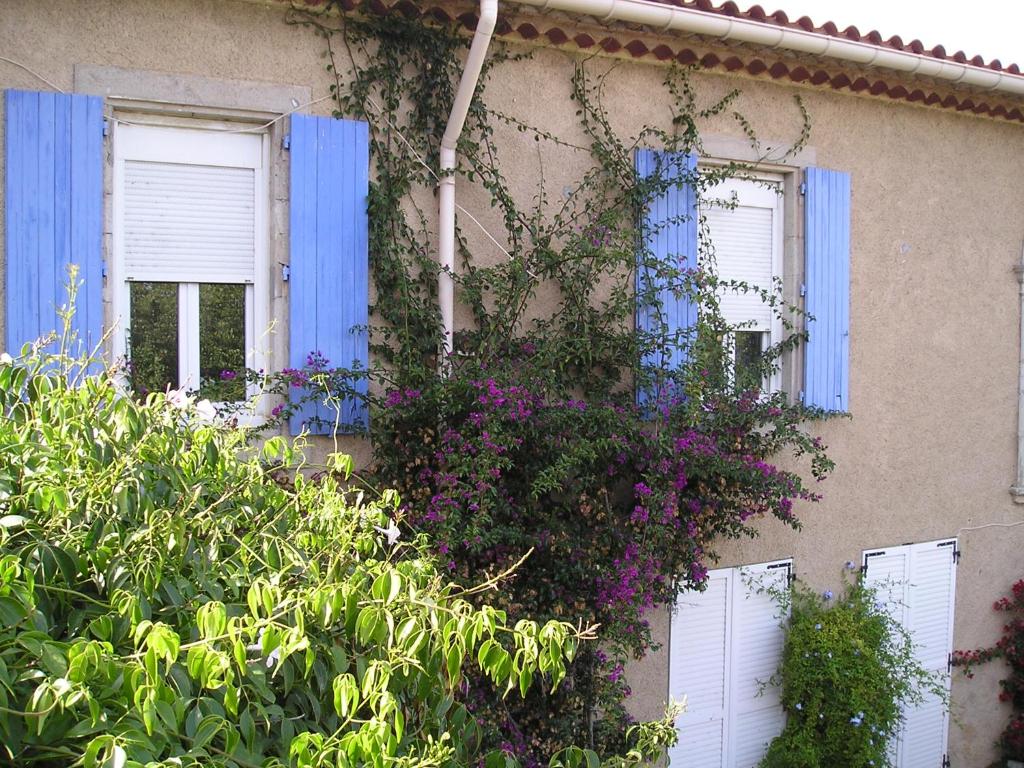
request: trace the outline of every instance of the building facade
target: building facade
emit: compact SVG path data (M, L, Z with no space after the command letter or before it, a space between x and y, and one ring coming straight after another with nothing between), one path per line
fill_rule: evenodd
M927 663L940 669L950 649L986 646L1002 625L990 605L1023 575L1024 519L1016 497L1021 307L1018 265L1024 236L1024 97L810 54L508 6L499 16L498 38L525 59L506 62L491 72L487 103L571 144L583 141L570 97L573 68L583 57L604 79L605 108L623 136L672 121L669 106L656 98L668 63L697 64L693 85L708 103L739 87L738 106L773 152L759 167L775 194L758 196L764 186L735 188L746 225L731 211L710 214L737 277L779 277L794 298L807 286L809 168L839 172L848 184L847 319L842 418L812 425L837 463L819 504L798 511L804 526L798 533L766 522L758 539L725 543L709 590L651 618L662 648L628 670L637 717L658 717L670 695L687 694L692 707L680 724L686 738L672 765L747 765L777 723L770 699L754 697L742 682L772 668L772 658L745 659L743 644L775 630L742 595L740 567L790 571L817 588L834 587L847 560L904 583L908 624L928 618ZM41 330L40 312L61 295L61 259L83 261L82 328L109 355L123 351L132 305L148 301L154 349L173 348L174 354L153 357L154 375L191 381L240 357L250 367L279 371L320 346L317 325L359 324L372 291L365 272L334 273L317 259L359 260L358 215L344 237L316 222L342 218L365 194L367 160L337 154L360 143L357 125L331 140L331 75L325 71L320 38L289 22L286 3L237 0L9 0L0 11L0 83L9 93L0 126L5 142L3 327L9 349ZM986 766L1009 712L995 697L999 666L988 665L971 681L952 675L952 718L924 711L900 748L900 766ZM507 172L514 193L530 200L541 174L553 190L577 178L579 157L563 145L539 145L510 126L497 126L495 139L516 162ZM701 164L755 160L740 125L725 115L707 120ZM318 220L319 187L296 172L297 156L348 190ZM498 224L481 191L459 179L458 200L486 227ZM803 359L788 364L776 385L797 397L808 381ZM758 335L778 332L756 307L726 307ZM313 312L319 294L339 291L349 298L337 319ZM793 97L799 94L812 122L810 141L776 163L796 141L800 120ZM216 339L229 358L209 357L199 343L216 319L231 330ZM504 257L482 234L467 230L472 252L483 262ZM742 17L772 30L804 27L751 11ZM942 61L937 53L865 38L869 42ZM451 19L464 19L474 6L440 5ZM223 316L207 317L213 294L222 295ZM707 681L687 676L696 665L715 671ZM807 34L839 39L837 29L813 28ZM169 316L178 324L159 330L154 318ZM42 196L54 201L38 211L27 204ZM358 458L369 455L364 443L348 443ZM707 638L681 628L707 625ZM175 215L154 220L156 206Z

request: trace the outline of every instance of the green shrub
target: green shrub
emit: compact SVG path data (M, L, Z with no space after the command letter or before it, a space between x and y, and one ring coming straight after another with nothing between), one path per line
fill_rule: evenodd
M558 622L509 624L503 611L473 605L436 570L423 539L408 541L393 492L374 500L345 491L338 479L348 470L346 457L333 456L333 471L314 482L289 468L302 460L280 437L268 440L257 455L247 447L245 434L211 418L211 408L180 393L155 394L142 403L123 395L110 375L74 381L73 366L30 356L16 363L4 355L0 368L0 765L221 766L476 765L480 729L456 695L469 668L517 696L539 681L556 687L587 630ZM664 727L638 733L637 745L656 752L672 732ZM594 763L596 755L571 748L558 756L563 764ZM506 755L492 753L487 765L506 765Z
M901 625L880 607L872 590L858 582L848 583L840 594L834 596L830 590L822 596L796 584L791 594L777 596L791 609L780 673L787 723L783 733L771 743L761 768L832 768L837 765L864 768L888 766L887 744L900 725L902 705L920 702L924 690L946 696L939 682L916 662L908 635Z

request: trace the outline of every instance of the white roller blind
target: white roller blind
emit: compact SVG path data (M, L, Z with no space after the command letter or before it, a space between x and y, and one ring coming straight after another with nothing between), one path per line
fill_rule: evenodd
M786 588L791 562L785 561L736 569L712 570L705 592L680 592L672 619L670 639L670 695L677 700L687 697L687 710L678 718L679 741L669 752L671 768L750 768L757 765L771 740L782 732L784 720L778 689L762 687L777 670L785 640L776 603L757 587Z
M261 165L261 139L257 136L145 126L120 125L117 139L124 165L116 176L121 187L117 196L121 211L124 279L131 281L149 281L250 284L254 282L257 241L257 191L256 174Z
M715 254L716 273L720 280L740 281L758 289L773 290L772 278L780 272L781 222L781 197L774 187L767 187L753 180L734 180L724 181L707 192L702 208ZM773 322L772 310L759 293L723 289L720 295L720 305L723 316L732 325L754 321L756 329L769 330ZM724 204L735 202L734 208Z
M948 658L952 650L956 539L950 539L865 552L866 583L876 589L887 610L908 629L914 644L915 659L927 670L942 675L947 694L949 690ZM942 765L946 750L948 730L948 711L938 696L930 695L923 702L904 711L904 724L890 752L896 768L931 768Z

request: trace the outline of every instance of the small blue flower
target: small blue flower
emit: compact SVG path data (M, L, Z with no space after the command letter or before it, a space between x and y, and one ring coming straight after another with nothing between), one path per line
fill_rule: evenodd
M823 594L823 598L827 601L829 601L833 599L833 594L832 590L826 590Z
M845 564L845 568L848 570L855 570L856 566L854 562L852 561L847 561Z
M884 604L880 601L876 601L874 604L874 609L877 611L882 611L884 607Z
M795 709L799 711L802 710L802 703L799 702L795 704Z
M830 657L830 660L833 656L832 652L828 652L827 655L829 659Z
M820 623L816 623L818 624L815 624L815 630L821 631L820 630L822 629L822 625Z

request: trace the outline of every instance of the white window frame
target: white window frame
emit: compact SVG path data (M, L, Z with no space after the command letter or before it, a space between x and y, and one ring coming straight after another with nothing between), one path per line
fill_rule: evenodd
M761 290L774 291L776 282L784 279L785 195L784 175L771 173L756 173L725 179L704 191L699 204L700 219L703 225L708 207L715 201L735 201L737 205L770 209L772 213L772 229L771 280L769 285L756 285ZM767 335L762 345L762 353L769 347L778 343L784 338L784 326L781 314L782 306L771 309L771 320L767 324L754 322L736 330L760 332ZM781 363L764 384L765 393L775 393L782 389L782 368ZM730 333L726 343L731 361L735 361L734 333ZM745 322L725 317L731 326ZM715 253L717 268L719 255Z
M737 627L737 602L756 596L751 590L756 590L757 574L779 570L785 572L785 583L788 588L793 566L792 557L778 560L730 568L716 569L709 572L708 579L726 579L726 602L725 625L722 629L723 643L721 647L725 662L722 707L702 711L696 706L682 713L676 720L677 728L700 729L703 724L712 729L720 714L722 725L722 741L721 768L748 768L737 764L739 728L730 722L742 714L741 707L744 701L741 685L736 673L739 663L738 645L743 642L742 632ZM678 609L688 599L699 599L704 593L681 591L677 598L676 609L672 615L669 638L669 695L677 699L686 694L683 670L687 659L673 659L674 648L673 635L680 632L685 637L688 631ZM669 752L669 768L688 768L687 746L682 742ZM772 600L773 621L778 620L779 658L780 662L784 637L783 616L777 603ZM784 724L785 713L781 710L781 688L764 688L764 695L775 698ZM673 753L676 749L681 752L673 760ZM707 674L707 670L698 672L702 678ZM774 668L768 676L776 674Z
M254 254L253 279L245 287L245 365L252 370L268 370L268 357L256 329L268 329L270 321L269 298L269 251L268 222L270 197L269 172L270 163L269 138L265 132L247 131L236 123L207 120L186 121L162 118L158 115L133 116L130 123L116 121L113 137L112 204L110 291L113 322L111 340L112 359L116 361L127 359L131 313L130 285L132 281L126 267L124 235L124 195L125 161L136 160L250 168L254 170ZM199 325L199 283L178 282L178 327L179 359L178 386L197 390L200 384ZM251 398L258 396L258 389L250 385L246 395Z

